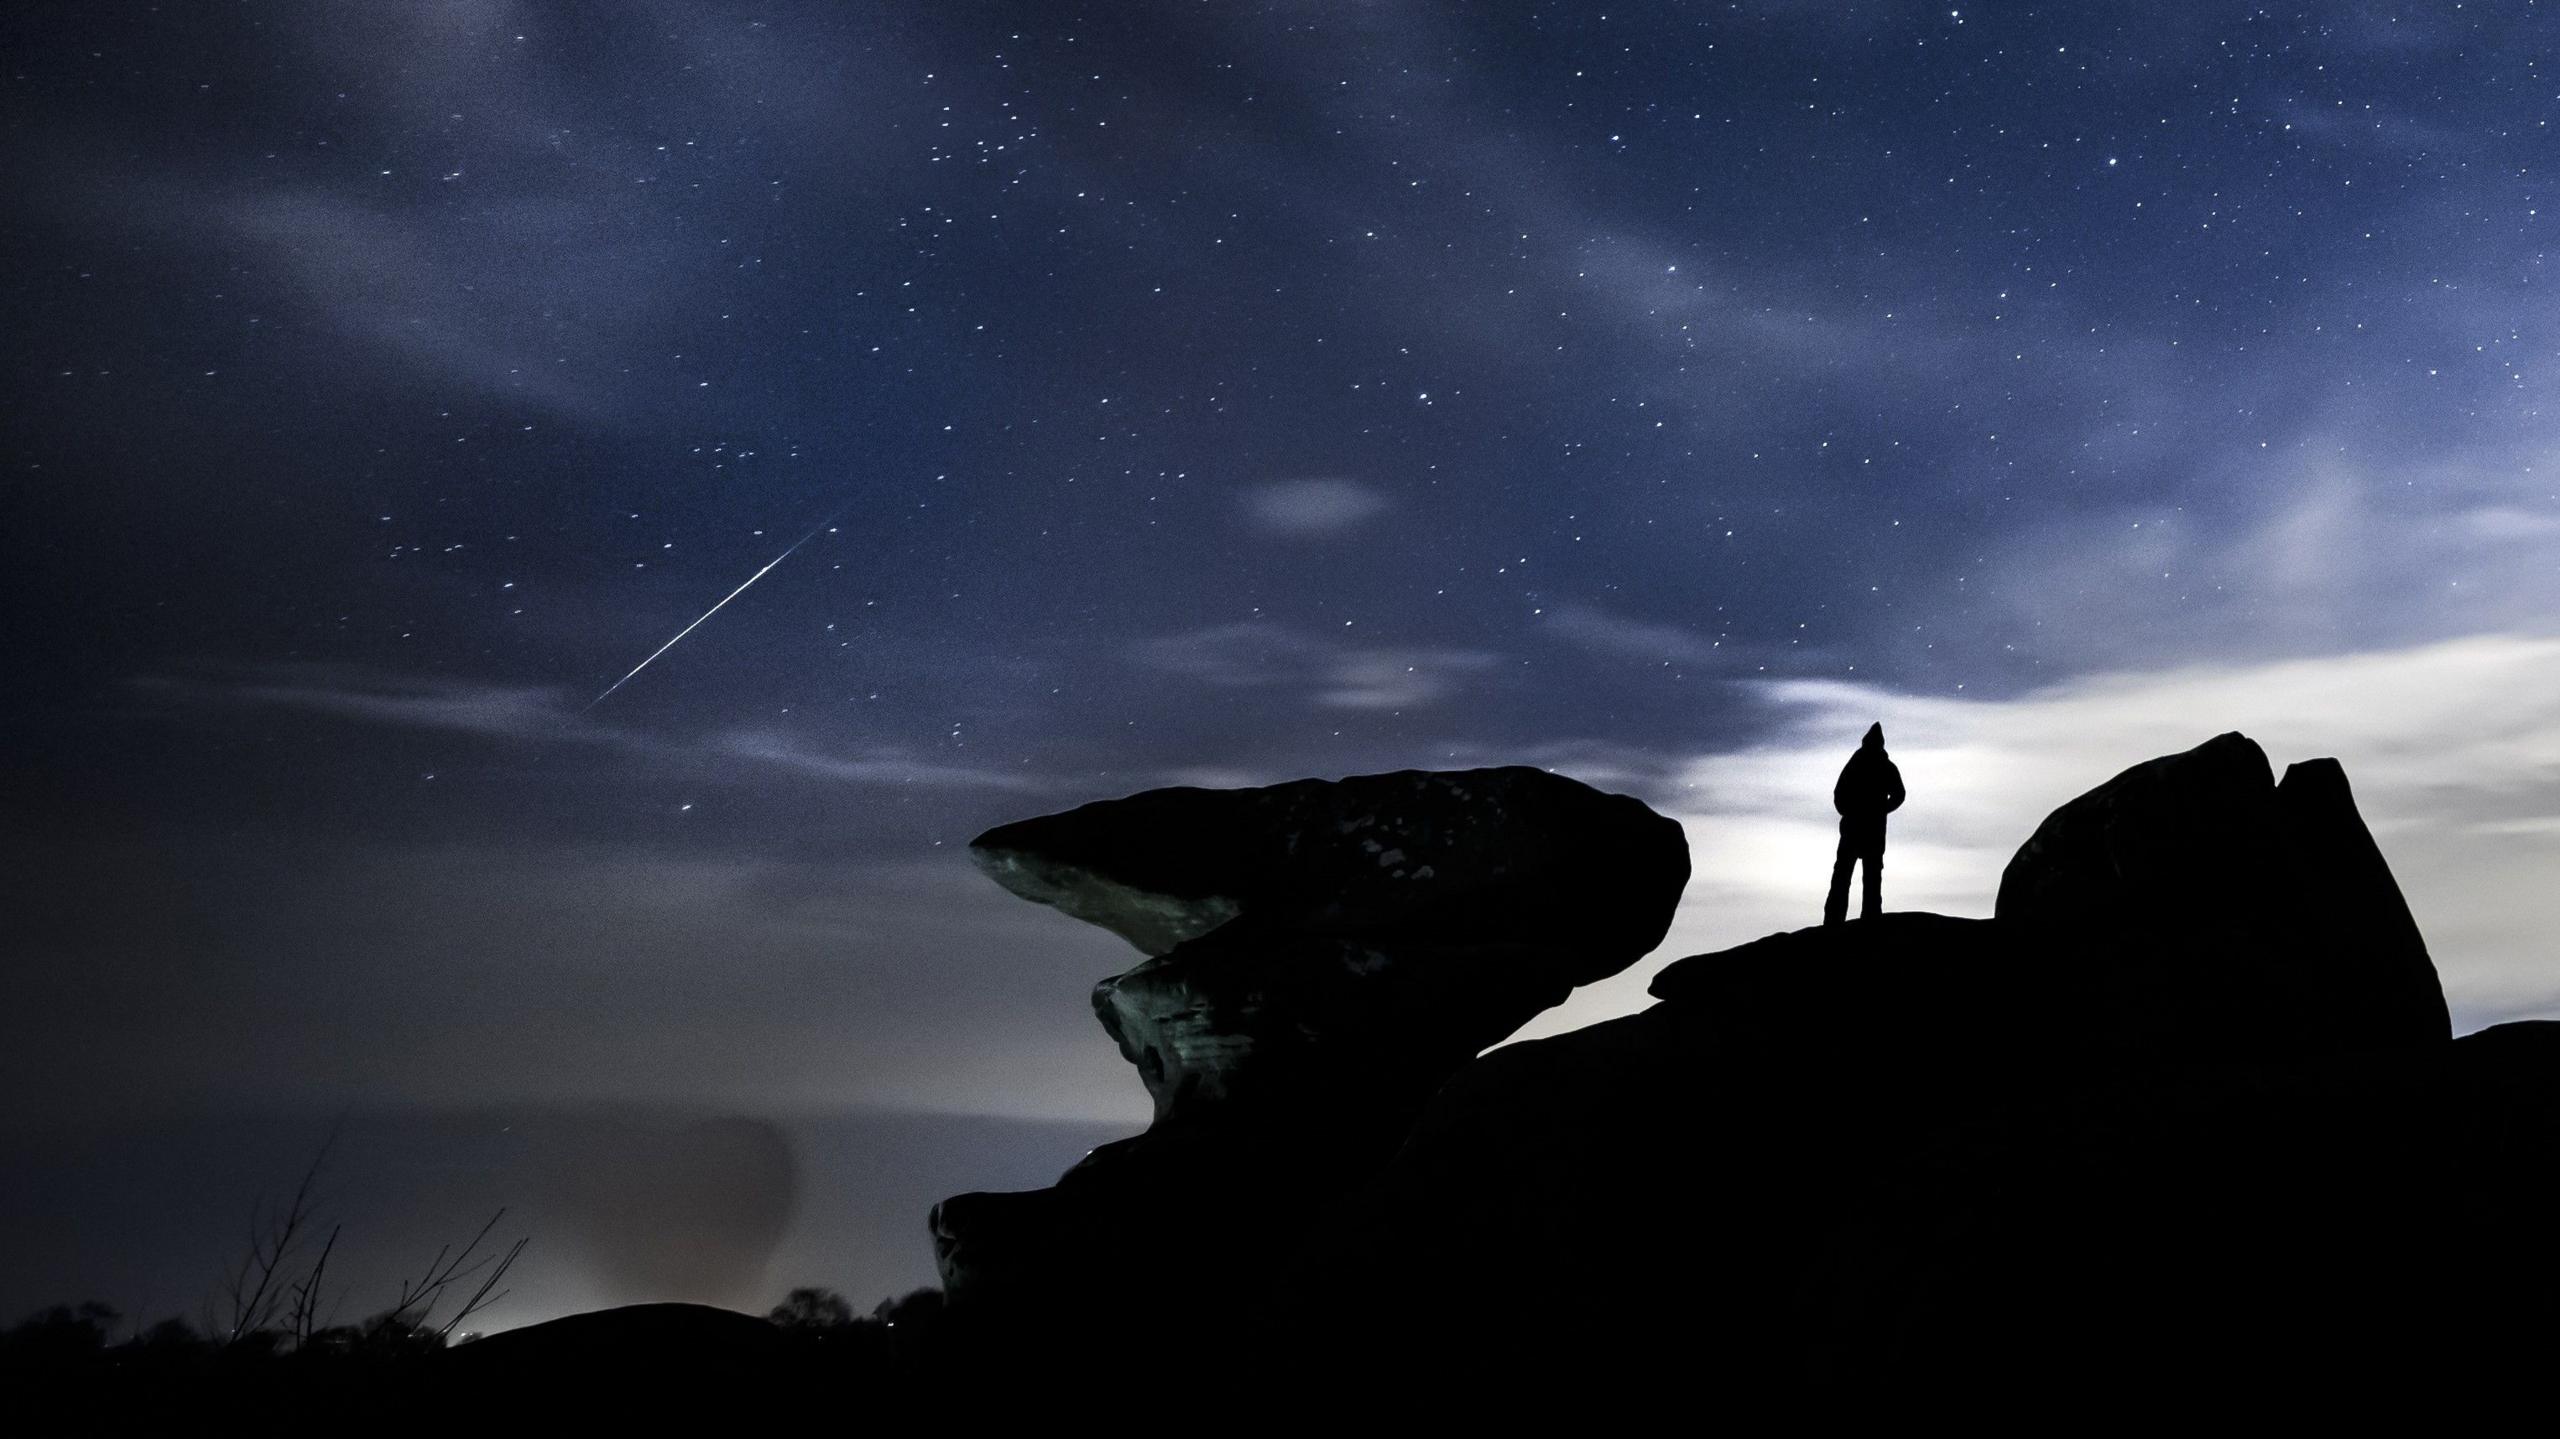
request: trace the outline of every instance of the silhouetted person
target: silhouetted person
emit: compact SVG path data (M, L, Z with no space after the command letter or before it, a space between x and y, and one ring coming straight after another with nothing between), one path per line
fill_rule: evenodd
M1900 806L1906 797L1901 776L1885 750L1881 723L1873 724L1841 772L1834 789L1833 801L1840 818L1840 841L1824 912L1824 924L1835 924L1846 918L1848 882L1853 864L1864 862L1862 918L1874 918L1881 913L1881 871L1888 814Z

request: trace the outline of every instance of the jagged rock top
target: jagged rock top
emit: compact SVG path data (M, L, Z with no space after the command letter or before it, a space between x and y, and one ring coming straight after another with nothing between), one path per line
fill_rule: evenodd
M2210 991L2191 996L2198 1013L2263 1011L2265 1025L2311 1047L2365 1048L2440 1043L2452 1037L2448 1011L2421 933L2355 804L2342 767L2332 758L2291 765L2279 785L2260 746L2232 731L2190 750L2137 764L2052 812L2003 872L1995 912L2000 920L2102 944L2132 944L2170 963L2216 954Z
M1876 1053L1901 1053L1903 1028L1948 1047L2045 1065L2115 1064L2167 1055L2232 1059L2438 1045L2451 1038L2447 1007L2425 944L2334 758L2297 762L2277 785L2262 749L2244 735L2226 732L2191 750L2136 764L2050 813L2007 865L1992 922L1907 913L1778 935L1665 966L1651 985L1655 997L1713 1011L1734 1044L1811 1043L1792 1027L1758 1038L1750 1026L1803 1014ZM2056 1053L2047 1042L2059 1036L2076 1052Z

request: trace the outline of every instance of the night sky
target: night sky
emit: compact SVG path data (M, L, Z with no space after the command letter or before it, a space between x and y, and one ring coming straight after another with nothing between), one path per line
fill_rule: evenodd
M2534 3L1681 5L224 3L13 6L0 21L7 370L0 854L8 876L0 1115L27 1153L227 1116L684 1113L753 1118L801 1147L792 1282L925 1283L930 1271L914 1195L855 1218L819 1175L863 1163L864 1125L954 1125L921 1191L1036 1182L1147 1108L1084 998L1130 951L978 878L963 846L989 824L1148 787L1487 763L1535 763L1643 797L1687 825L1697 870L1664 958L1815 921L1828 869L1832 772L1878 718L1908 781L1887 904L1987 914L2001 863L2049 808L2129 763L2241 728L2277 762L2337 754L2433 945L2459 1028L2560 1011L2560 497L2553 417L2560 21ZM94 1228L0 1264L0 1322L60 1294ZM1637 1007L1651 962L1540 1022L1547 1031ZM523 1316L643 1292L557 1270ZM108 1194L118 1165L92 1157L32 1199ZM805 1237L819 1221L878 1225L858 1256ZM596 697L733 590L728 604L598 703Z

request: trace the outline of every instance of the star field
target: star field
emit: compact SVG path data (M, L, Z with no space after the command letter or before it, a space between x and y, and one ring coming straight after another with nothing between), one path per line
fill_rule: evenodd
M2459 1018L2529 1011L2560 994L2520 960L2544 919L2488 877L2559 835L2560 713L2540 676L2560 592L2548 183L2560 23L2529 1L2131 7L1918 4L803 6L260 3L41 7L2 20L10 407L1 549L12 592L7 845L40 896L11 963L36 993L0 1024L13 1106L120 1113L179 1093L234 1104L630 1096L1124 1118L1139 1101L1085 1017L1082 989L1119 961L974 879L956 851L987 824L1148 786L1505 761L1555 765L1682 815L1703 862L1675 944L1735 943L1794 911L1794 756L1843 754L1874 716L1910 716L1914 903L1976 904L2040 809L2131 761L2249 722L2280 758L2336 747L2390 845L2502 857L2404 870L2423 925L2475 947L2443 962ZM816 525L812 539L599 702L589 702ZM1990 753L1992 734L2073 762Z

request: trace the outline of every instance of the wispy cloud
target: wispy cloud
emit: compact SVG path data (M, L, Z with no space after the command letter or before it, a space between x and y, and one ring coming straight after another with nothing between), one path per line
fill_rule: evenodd
M1270 534L1295 537L1321 537L1349 532L1390 509L1390 501L1374 487L1344 478L1306 478L1273 482L1252 487L1242 496L1246 517L1258 528Z
M300 709L378 723L507 738L595 738L609 735L562 710L558 690L416 677L346 675L341 683L331 683L322 671L305 679L237 685L226 692L236 702Z
M210 207L221 231L292 279L300 293L346 338L397 358L420 371L570 413L593 416L610 409L601 378L562 365L557 324L546 320L567 282L558 268L582 252L561 239L591 227L587 209L561 199L482 208L483 228L423 225L415 216L365 205L314 186L272 189L225 198ZM625 342L644 332L638 321L655 313L645 305L626 311L607 311L584 322L589 335L604 329ZM589 255L592 264L646 274L650 261L627 251L610 257ZM491 266L491 255L511 253L516 263Z
M2560 868L2560 637L2492 634L2412 648L2320 658L2092 676L2006 700L1914 696L1856 684L1791 681L1755 687L1785 720L1767 742L1668 764L1650 784L1642 766L1619 765L1637 792L1686 826L1694 872L1665 955L1711 949L1816 921L1836 836L1827 797L1838 768L1868 723L1881 721L1912 795L1894 822L1885 874L1888 905L1988 915L2003 865L2047 812L2131 764L2237 729L2261 743L2279 774L2290 761L2337 756L2429 942L2460 1024L2467 1028L2522 1014L2560 1014L2560 975L2546 942L2560 927L2560 894L2548 882ZM1536 1027L1547 1033L1642 1006L1640 976L1588 990Z
M143 697L178 703L280 708L388 727L440 732L531 746L583 745L657 759L726 760L757 768L777 768L840 783L1042 792L1052 787L1042 778L1014 771L928 759L901 745L870 743L842 749L821 748L789 734L763 730L730 730L695 739L646 733L596 720L566 689L461 679L400 675L334 666L266 666L239 677L153 676L134 683Z
M896 746L877 746L849 754L813 748L789 736L765 732L744 731L725 734L712 743L717 753L847 783L990 789L1024 793L1044 793L1055 787L1040 775L928 761Z
M2385 465L2360 459L2353 446L2315 431L2288 456L2232 478L2245 507L2220 515L2162 506L2110 505L2005 536L1970 579L1991 607L1941 612L1937 631L1954 647L1989 652L1994 638L2021 638L2082 668L2144 668L2171 656L2247 659L2397 646L2459 634L2532 630L2560 611L2560 573L2550 560L2560 516L2533 456L2478 455Z
M1705 664L1726 656L1715 639L1682 627L1636 619L1590 605L1567 603L1554 606L1546 616L1546 630L1581 648L1609 656L1658 662L1666 660L1682 664Z
M625 357L671 347L692 245L652 235L669 193L700 189L688 162L712 152L693 138L717 129L749 92L757 114L832 156L820 183L880 184L884 164L878 147L835 142L864 131L884 74L903 70L895 28L876 26L855 51L819 53L791 27L655 0L572 21L544 6L509 0L451 0L422 8L301 2L275 6L259 24L269 95L335 97L313 136L287 99L168 144L108 143L69 127L46 137L59 177L41 203L94 214L136 236L181 238L200 267L258 275L257 289L325 332L420 377L546 407L588 421L635 418ZM601 43L654 77L638 90L595 87L580 46ZM763 195L775 181L720 171L712 181ZM183 163L203 145L220 163ZM288 129L306 142L268 149Z
M1397 710L1422 707L1448 699L1500 667L1502 657L1489 651L1419 647L1370 647L1329 644L1283 626L1264 622L1244 622L1153 638L1133 647L1132 659L1143 667L1225 688L1271 689L1293 693L1319 707L1364 710Z

